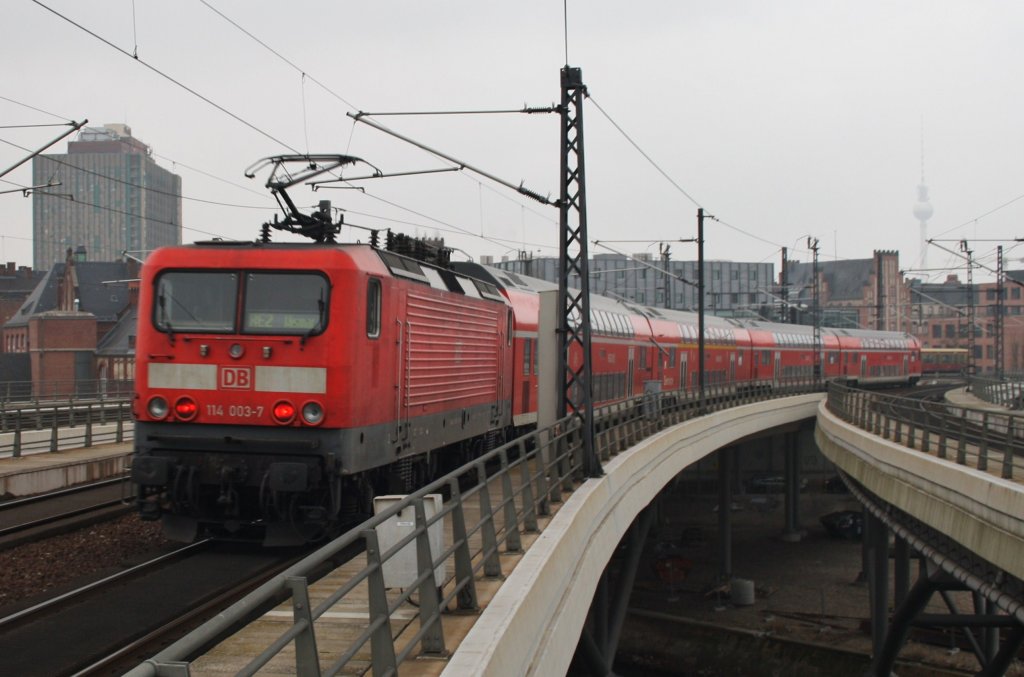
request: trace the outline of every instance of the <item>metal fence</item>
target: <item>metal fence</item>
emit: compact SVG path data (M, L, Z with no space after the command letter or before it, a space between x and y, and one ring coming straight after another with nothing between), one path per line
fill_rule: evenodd
M0 455L9 454L17 458L24 453L55 452L62 449L88 447L105 443L121 443L132 438L133 424L129 399L73 399L69 400L34 403L0 403Z
M1011 412L997 412L954 405L947 402L934 402L854 389L830 382L828 390L828 407L835 415L861 429L910 448L933 454L982 471L993 471L1005 479L1021 478L1024 467L1018 457L1024 450L1024 415Z
M134 387L134 380L95 379L83 380L66 379L65 380L29 381L0 381L0 405L31 402L36 403L66 401L72 399L120 399L132 397Z
M969 387L972 394L984 401L1010 409L1017 410L1024 408L1024 378L1015 378L993 379L982 377L974 376L969 379Z
M551 507L582 478L581 446L576 420L571 417L499 447L404 498L285 571L184 638L126 674L138 677L189 675L188 659L252 617L255 612L271 608L282 599L291 600L294 621L238 674L253 675L290 646L294 652L294 664L280 668L301 676L335 675L344 670L371 668L375 675L397 674L398 665L418 648L425 655L442 655L446 652L443 625L452 605L460 612L477 612L477 579L501 577L500 547L507 552L521 551L521 532L538 532L540 517L550 514ZM653 394L598 410L595 414L597 454L604 460L662 429L707 412L760 400L820 390L820 381L793 381L779 387L754 390L723 385L707 388L703 398L680 392ZM364 595L369 609L368 623L347 647L325 641L323 628L316 621L353 594ZM315 606L311 605L308 580L310 573L352 546L365 552L366 563ZM397 590L385 587L384 569L407 548L414 552L415 578ZM390 544L381 544L380 530L399 515L413 515L411 528L404 537ZM430 531L447 520L451 528L451 543L436 551L431 546ZM415 618L393 633L398 610L416 608ZM439 493L445 497L441 510L428 515L426 496ZM451 572L438 582L436 571ZM320 665L328 650L330 665Z

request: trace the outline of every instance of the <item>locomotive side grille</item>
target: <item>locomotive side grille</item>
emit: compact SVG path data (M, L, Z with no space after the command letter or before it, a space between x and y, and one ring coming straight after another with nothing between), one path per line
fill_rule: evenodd
M503 306L465 303L463 298L435 298L410 292L407 300L408 334L407 387L405 391L405 406L422 406L476 399L496 397L498 383L499 311Z

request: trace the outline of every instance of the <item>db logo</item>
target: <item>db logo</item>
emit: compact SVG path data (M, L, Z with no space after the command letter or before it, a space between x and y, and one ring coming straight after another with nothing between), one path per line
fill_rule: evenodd
M242 366L219 366L218 371L218 385L219 389L251 390L253 386L253 376L252 367Z

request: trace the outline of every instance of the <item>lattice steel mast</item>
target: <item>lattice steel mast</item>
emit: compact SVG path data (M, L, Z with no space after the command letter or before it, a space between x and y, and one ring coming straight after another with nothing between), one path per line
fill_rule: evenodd
M996 312L994 325L995 339L995 376L998 380L1004 377L1004 331L1005 293L1003 248L1000 244L997 248L997 271L996 278L997 282L996 295Z
M558 303L559 313L559 356L561 364L558 385L561 397L558 414L560 418L571 414L579 419L583 451L582 465L584 476L595 477L604 474L595 451L592 391L589 275L582 102L587 93L580 69L566 65L561 71L561 170ZM573 274L579 279L579 290L571 290L568 281Z
M820 299L819 258L819 239L808 236L807 242L808 248L813 252L812 279L812 313L813 335L813 377L816 382L822 378L822 354Z
M975 344L975 310L973 278L973 251L969 247L967 240L961 240L961 251L966 255L967 261L967 290L968 298L966 323L967 325L968 352L967 361L967 373L969 377L973 377L976 373Z

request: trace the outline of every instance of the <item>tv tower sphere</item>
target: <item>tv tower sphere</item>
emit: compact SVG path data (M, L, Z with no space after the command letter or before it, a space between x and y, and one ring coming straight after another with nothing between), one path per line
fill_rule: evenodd
M933 208L928 198L928 187L922 184L918 184L918 200L913 209L913 214L918 221L925 222L933 215Z

